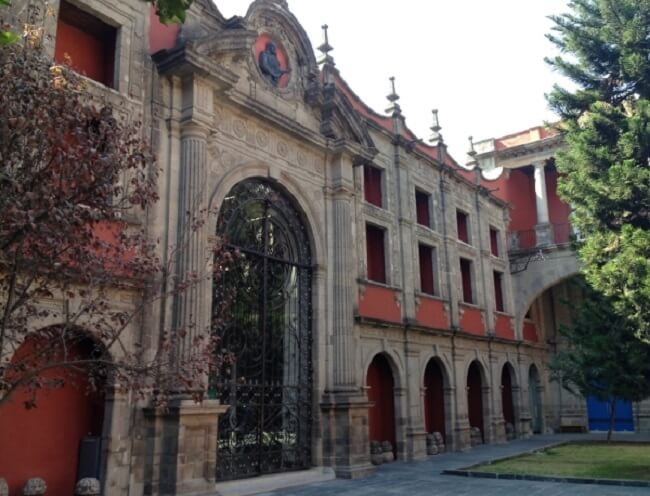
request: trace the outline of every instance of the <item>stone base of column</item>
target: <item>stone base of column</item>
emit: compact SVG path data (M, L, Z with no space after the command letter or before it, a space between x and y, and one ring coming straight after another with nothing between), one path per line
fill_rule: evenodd
M454 430L453 441L454 439L453 449L456 451L463 451L467 450L471 448L471 444L470 427L468 422L458 422Z
M337 477L351 479L363 478L372 474L375 470L370 461L370 450L368 434L368 409L371 405L367 398L359 392L335 392L329 393L325 392L321 406L323 414L323 464L333 468Z
M492 422L492 437L490 440L491 443L506 443L507 439L505 425L505 420L501 419Z
M524 439L532 437L532 417L526 415L522 415L519 420L519 428L517 432L519 437Z
M153 496L214 494L216 467L218 425L219 416L227 410L228 406L222 405L216 400L207 400L199 404L191 400L180 400L165 408L144 408L144 414L146 421L146 437L143 456L145 464L143 475L144 494Z
M406 434L406 448L405 455L407 461L421 460L427 458L427 451L426 440L427 432L421 427L419 428L408 428Z
M552 230L551 225L547 223L539 224L535 225L536 239L536 246L539 247L550 245L555 243L553 241Z

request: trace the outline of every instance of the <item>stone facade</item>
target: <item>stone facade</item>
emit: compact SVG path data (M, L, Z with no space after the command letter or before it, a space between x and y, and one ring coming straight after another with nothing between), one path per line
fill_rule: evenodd
M309 234L312 263L311 311L313 403L311 465L332 467L339 477L361 477L371 473L368 372L377 354L389 361L393 381L395 449L397 459L412 460L427 456L425 409L427 366L433 359L442 372L445 443L448 450L467 450L471 444L470 402L469 368L478 366L483 440L488 443L506 442L506 421L502 405L503 369L509 370L514 433L521 437L585 423L584 400L567 396L549 381L547 366L559 321L548 321L550 298L541 293L578 271L566 248L552 248L544 261L533 260L526 271L513 275L508 254L509 205L491 192L477 171L466 171L448 156L439 134L433 146L423 145L406 127L394 93L390 116L379 115L367 107L350 89L334 65L327 43L319 65L308 37L283 0L256 0L243 18L225 19L209 0L195 0L180 33L158 25L148 6L139 0L74 0L75 5L119 28L114 90L90 82L91 91L102 92L127 116L143 116L160 160L160 203L147 215L147 232L164 246L187 245L178 263L179 270L205 271L208 263L207 242L218 233L216 216L199 232L185 238L185 212L200 208L217 212L234 186L252 178L262 178L285 192L300 213ZM217 419L228 407L205 402L202 406L180 402L163 412L117 392L107 399L104 438L103 494L201 494L216 489ZM140 331L154 350L160 330L171 322L181 324L193 315L205 324L211 318L212 290L207 284L182 297L150 309ZM260 70L254 46L264 36L275 41L289 71L276 88ZM367 225L378 227L384 232L385 282L368 280ZM364 166L381 170L381 208L364 198ZM432 248L434 292L424 293L420 281L419 245ZM417 222L416 190L429 196L430 225ZM470 262L472 303L464 302L460 257ZM524 330L531 305L539 339L527 339ZM457 212L468 217L468 242L459 241ZM493 273L502 273L502 309L497 308ZM648 429L648 407L638 407L640 429ZM170 40L151 56L149 52L164 33ZM56 18L46 18L45 25L55 41ZM529 380L534 369L539 377L534 385ZM534 408L539 409L541 426L536 424Z

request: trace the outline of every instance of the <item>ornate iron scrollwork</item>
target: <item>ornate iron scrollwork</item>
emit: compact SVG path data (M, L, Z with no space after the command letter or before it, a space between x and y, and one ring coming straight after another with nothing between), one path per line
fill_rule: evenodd
M218 299L232 290L235 296L227 311L227 324L219 329L223 349L233 353L236 359L235 364L215 378L214 387L223 403L231 406L220 419L217 460L217 478L221 481L310 467L311 461L312 373L311 344L311 260L308 234L299 214L286 196L272 184L259 178L242 182L233 188L222 205L217 230L240 255L220 282L215 283L214 297Z

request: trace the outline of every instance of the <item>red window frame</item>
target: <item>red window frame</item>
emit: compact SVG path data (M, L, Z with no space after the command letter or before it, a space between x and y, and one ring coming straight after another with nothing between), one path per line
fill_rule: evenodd
M491 254L497 257L499 256L499 241L498 243L499 235L499 231L496 229L491 227L490 230L490 242Z
M457 209L456 217L457 223L457 227L458 239L466 244L470 244L469 233L469 229L468 214L465 213Z
M426 193L417 190L415 191L416 209L416 219L418 224L431 228L430 201L430 195Z
M420 288L422 293L433 295L436 293L435 288L434 265L433 261L434 249L430 246L420 244L418 245L419 259L420 281Z
M383 207L382 196L382 177L383 171L379 168L368 165L364 165L364 197L367 202L379 207Z
M503 294L503 273L497 271L493 271L494 288L495 300L495 305L496 311L500 312L504 312L505 310Z
M385 230L379 227L367 223L366 228L367 267L367 276L368 280L381 283L386 283L386 270L385 247Z
M474 304L474 295L472 281L472 264L471 260L460 258L460 266L463 297L463 302L471 304Z

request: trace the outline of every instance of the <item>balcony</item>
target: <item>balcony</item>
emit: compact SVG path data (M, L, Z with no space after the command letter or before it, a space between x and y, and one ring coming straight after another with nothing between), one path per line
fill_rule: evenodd
M561 223L557 224L547 224L539 225L534 229L527 230L511 231L507 233L508 252L518 252L552 246L564 245L569 243L578 236L574 231L570 223Z

